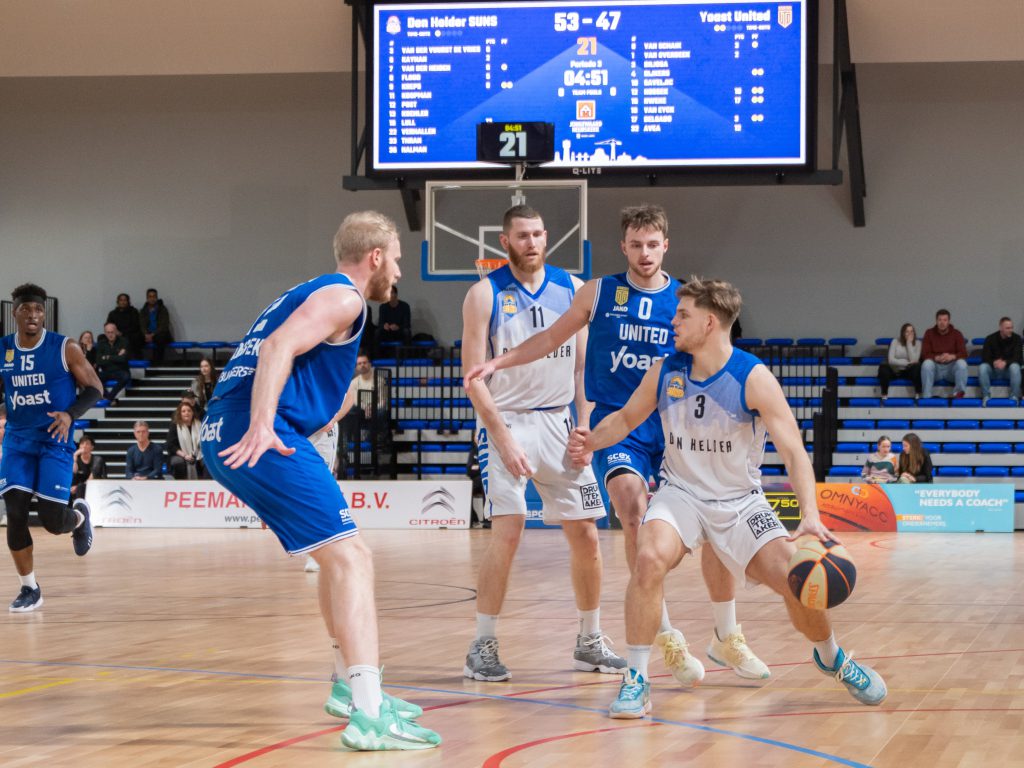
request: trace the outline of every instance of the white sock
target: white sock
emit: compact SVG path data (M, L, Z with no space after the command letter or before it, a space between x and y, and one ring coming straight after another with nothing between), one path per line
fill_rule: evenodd
M839 651L839 647L836 642L833 634L824 641L813 643L820 660L826 667L833 668Z
M732 634L737 633L737 627L735 605L735 600L731 600L726 602L711 602L713 614L715 629L718 639L722 640Z
M35 578L34 571L26 575L19 575L22 586L26 586L34 590L34 589L39 588Z
M347 669L344 658L336 639L330 638L333 655L334 665L334 680L344 680L347 676Z
M589 611L584 611L577 609L580 626L579 633L582 635L590 635L600 633L600 608Z
M651 653L651 645L627 645L627 660L629 668L635 670L646 680L648 679L648 666Z
M673 628L668 614L667 603L663 600L662 607L662 614L659 632L671 631Z
M352 698L354 707L364 712L370 717L375 719L379 717L382 700L380 669L369 665L355 665L348 668L347 676L352 690Z
M477 639L488 637L496 637L496 628L498 619L498 615L490 615L476 612L476 635Z

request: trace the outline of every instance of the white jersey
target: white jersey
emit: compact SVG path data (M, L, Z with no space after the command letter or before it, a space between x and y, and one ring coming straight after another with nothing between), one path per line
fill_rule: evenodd
M531 293L513 276L510 267L506 266L487 275L494 295L489 331L489 353L492 358L518 345L549 327L570 307L575 291L570 275L558 267L545 266L545 280L536 293ZM502 411L521 411L562 407L572 403L575 393L575 368L576 344L575 335L550 354L529 364L497 371L491 377L487 385L498 409Z
M685 489L700 500L724 500L735 499L760 489L760 469L767 433L759 414L748 410L745 397L745 385L750 372L762 362L750 354L734 348L728 363L717 373L702 383L691 379L692 355L678 352L665 359L658 385L658 407L665 438L665 451L662 472L664 480Z

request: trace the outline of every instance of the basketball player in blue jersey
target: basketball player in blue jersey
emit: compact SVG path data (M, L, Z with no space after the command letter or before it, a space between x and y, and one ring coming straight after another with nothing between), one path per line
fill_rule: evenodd
M18 595L8 608L12 612L31 612L43 606L43 596L34 571L33 540L29 530L29 505L34 495L37 499L38 516L44 528L52 534L70 533L76 554L83 557L91 548L93 536L88 505L83 499L68 505L73 471L74 446L70 439L73 423L100 399L102 384L77 343L44 328L46 292L38 285L22 284L12 292L16 333L0 338L0 366L8 418L0 464L0 494L5 502L7 514L7 543L22 584Z
M399 277L400 244L394 222L375 211L346 216L333 240L337 270L287 290L261 313L219 377L201 432L204 459L214 478L250 506L272 530L290 555L311 553L321 567L318 583L320 608L333 646L336 642L347 668L337 669L328 704L336 715L350 717L341 738L343 745L356 750L410 750L437 747L441 737L413 721L423 710L381 692L372 558L348 512L347 503L329 469L308 438L331 420L348 391L366 316L365 298L384 302Z
M637 561L626 595L626 616L629 668L609 715L614 718L641 718L651 710L647 665L657 627L665 577L685 556L708 543L739 582L763 583L783 597L792 625L813 644L812 659L819 670L841 682L855 699L867 705L879 705L887 693L884 681L872 668L856 662L837 645L827 612L808 609L792 594L787 582L789 560L795 549L793 539L808 533L824 541L834 538L821 522L817 508L813 470L792 412L776 379L757 358L731 346L730 329L741 309L741 294L727 282L693 279L679 290L680 299L674 321L676 353L654 364L624 407L605 418L593 431L577 427L570 441L570 453L579 460L601 448L618 442L657 410L666 441L663 483L651 502L638 535ZM768 433L784 461L802 512L801 524L789 537L761 491L759 467Z
M589 466L572 466L565 451L574 420L569 406L574 403L581 420L590 412L582 387L585 329L540 360L517 369L496 372L486 384L478 378L468 382L467 391L476 409L480 468L492 524L489 545L478 575L476 637L469 648L463 672L466 677L486 681L507 681L511 674L499 659L496 629L514 556L525 526L527 481L532 478L543 504L545 522L561 525L570 550L570 568L580 626L573 655L573 665L576 670L614 673L625 669L625 661L609 649L600 628L600 601L602 562L595 520L606 515L594 475ZM463 307L462 363L470 368L484 362L488 355L514 347L553 324L569 308L580 281L558 268L546 265L546 230L539 214L523 204L506 210L500 240L510 262L469 289Z
M668 218L660 206L644 205L624 209L621 214L622 250L627 262L627 272L588 281L577 293L568 311L554 324L509 351L466 373L465 382L500 370L532 362L548 354L589 325L585 376L586 398L596 404L589 422L593 426L624 405L651 365L672 352L672 321L677 303L675 292L681 284L661 269L668 246ZM626 557L631 573L634 569L637 531L647 509L649 478L659 476L664 446L662 429L654 413L622 440L594 454L597 479L606 485L607 494L623 525ZM732 667L739 676L750 679L770 678L769 668L750 651L736 618L735 581L710 547L701 554L702 572L711 598L715 629L706 653L719 665ZM672 627L665 604L656 641L667 666L682 686L691 687L702 681L705 671L700 661L690 653L683 633Z

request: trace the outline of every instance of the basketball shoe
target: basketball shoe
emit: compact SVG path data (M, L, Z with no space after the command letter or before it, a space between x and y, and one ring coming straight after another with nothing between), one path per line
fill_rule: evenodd
M89 552L93 542L93 529L91 523L91 510L89 504L83 499L77 499L73 505L73 509L81 513L84 519L80 525L71 532L74 550L77 556L83 556Z
M650 683L634 669L628 669L623 678L617 697L611 704L609 708L609 717L615 719L638 719L643 717L651 711Z
M769 668L749 649L741 630L741 626L737 624L736 631L723 639L719 639L716 631L706 651L708 657L716 664L723 667L731 667L740 678L753 679L768 679L771 675Z
M830 668L823 664L815 648L813 652L813 660L820 671L827 675L834 676L836 680L843 684L854 698L864 704L873 706L881 704L887 695L887 687L881 676L872 668L866 665L854 662L851 654L847 654L840 648L836 658L834 667Z
M627 662L612 651L606 643L611 641L599 632L590 634L578 634L573 657L574 670L590 672L598 672L608 674L621 674L627 667Z
M680 630L673 629L658 633L653 644L661 650L665 665L672 673L675 678L683 687L690 688L694 687L702 681L705 675L705 670L701 662L689 652L687 644Z
M353 708L351 687L345 681L333 680L331 693L323 708L327 714L343 719L349 719ZM394 697L384 692L383 699L392 702L396 711L401 718L408 720L416 719L423 714L423 710L415 704Z
M468 678L483 681L493 682L509 680L511 676L508 670L500 661L498 655L498 640L494 637L476 638L472 643L467 654L464 669L464 676Z
M20 590L18 597L9 605L9 612L30 612L42 607L44 601L41 594L41 589L38 585L35 589L23 585Z
M341 735L341 743L350 749L364 751L395 750L420 750L434 748L441 744L441 738L438 734L411 721L403 719L396 710L393 702L386 699L382 703L378 718L371 718L364 712L357 709L352 711L348 725Z

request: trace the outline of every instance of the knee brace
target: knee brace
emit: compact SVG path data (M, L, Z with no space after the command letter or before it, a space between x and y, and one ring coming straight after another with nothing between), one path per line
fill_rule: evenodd
M32 546L33 541L28 528L29 506L33 495L21 490L15 489L7 492L3 498L6 506L7 516L7 541L10 551L20 551Z
M41 523L48 532L57 535L70 532L76 527L78 520L77 514L67 504L59 502L39 499L38 504L38 513Z

